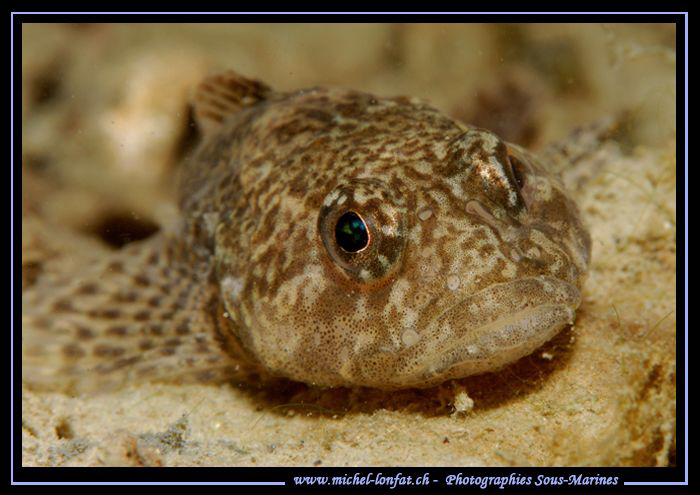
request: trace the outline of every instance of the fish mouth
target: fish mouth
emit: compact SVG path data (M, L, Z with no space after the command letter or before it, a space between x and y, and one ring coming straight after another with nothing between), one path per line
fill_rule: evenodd
M566 281L550 277L535 277L490 286L462 300L445 311L435 320L436 341L431 344L432 350L424 354L433 357L431 362L424 361L421 382L434 382L497 370L531 353L553 337L566 326L572 324L581 299L579 289Z

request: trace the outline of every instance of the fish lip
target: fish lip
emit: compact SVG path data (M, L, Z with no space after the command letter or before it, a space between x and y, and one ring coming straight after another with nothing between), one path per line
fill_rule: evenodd
M530 277L527 283L546 284L551 292L558 294L557 298L523 306L515 311L503 314L496 314L476 327L470 327L468 323L456 327L450 341L441 353L442 358L436 362L433 353L432 360L423 360L423 371L419 380L424 383L435 383L454 378L459 378L480 373L496 371L533 352L557 334L568 325L572 323L581 300L580 289L567 281L551 277ZM451 316L463 314L465 304L478 300L487 292L498 292L499 287L513 283L508 282L501 284L495 284L464 298L444 311L434 321L437 326Z
M504 368L531 354L562 331L568 325L564 317L559 324L550 327L550 332L541 332L538 339L530 341L528 345L512 348L505 352L501 349L500 356L486 355L479 357L469 356L467 347L456 345L448 349L445 353L453 356L444 359L440 362L425 363L422 372L414 375L414 385L422 388L436 385L452 379L459 379L479 374L499 372ZM565 311L569 308L563 307Z
M564 296L559 304L570 303L566 304L576 310L580 304L581 300L581 293L580 289L570 282L555 277L541 276L536 276L523 278L516 281L509 281L496 284L492 284L474 293L468 295L459 299L459 301L445 309L444 311L434 318L433 323L439 322L450 312L456 310L474 300L480 299L485 293L490 292L501 287L505 287L513 284L513 282L525 282L530 281L551 284L554 290L561 289L560 294ZM496 318L489 323L495 322L498 318Z
M366 380L362 385L389 390L411 387L427 388L445 381L498 370L535 351L572 321L581 298L579 289L568 281L551 277L535 276L522 279L491 285L472 294L458 296L458 301L450 305L430 322L419 334L421 338L415 343L400 350L378 350L369 357L379 354L394 362L390 375L382 375L381 379ZM525 297L516 308L509 312L500 307L493 308L492 314L476 324L464 314L469 310L468 305L489 297L493 300L495 295L512 295L520 290L548 287L535 303ZM482 352L471 353L473 346L480 347ZM451 325L452 329L444 330L445 325Z

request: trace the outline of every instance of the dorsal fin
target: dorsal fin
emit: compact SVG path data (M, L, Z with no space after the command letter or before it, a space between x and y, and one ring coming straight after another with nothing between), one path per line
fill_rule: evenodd
M215 133L227 117L236 113L245 108L265 99L272 91L268 86L259 81L246 78L231 70L214 74L205 78L196 89L194 97L194 111L197 122L205 136Z

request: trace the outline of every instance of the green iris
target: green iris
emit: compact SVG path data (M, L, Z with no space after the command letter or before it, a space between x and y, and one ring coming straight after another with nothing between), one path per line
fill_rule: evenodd
M340 217L335 228L335 233L337 244L344 250L348 252L357 252L365 248L369 241L369 237L366 225L360 216L353 212L347 212Z

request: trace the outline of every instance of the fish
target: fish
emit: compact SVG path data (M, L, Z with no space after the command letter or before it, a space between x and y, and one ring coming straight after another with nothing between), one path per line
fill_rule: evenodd
M385 390L432 387L446 381L499 370L538 349L574 321L591 258L591 237L578 207L548 162L486 130L452 119L418 97L384 97L337 87L315 87L294 91L276 91L263 82L229 71L209 75L194 91L193 110L203 140L183 165L178 195L179 217L176 225L107 255L75 252L84 262L74 263L69 273L40 277L22 292L22 373L27 386L77 392L109 389L140 381L219 382L242 378L259 381L282 378L318 387L368 387Z

